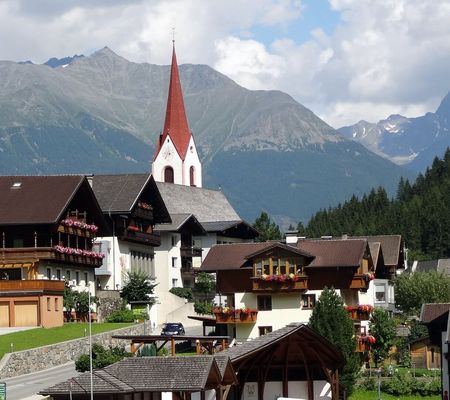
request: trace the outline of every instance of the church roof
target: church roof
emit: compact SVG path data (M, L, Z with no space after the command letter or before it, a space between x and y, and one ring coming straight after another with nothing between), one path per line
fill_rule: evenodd
M197 219L200 223L207 222L230 221L241 221L241 219L221 191L162 182L157 182L157 186L167 208L170 214L194 214Z
M175 50L175 46L173 48L171 70L166 112L165 121L163 131L159 141L157 145L157 149L155 153L154 160L158 155L162 145L167 139L169 135L181 159L184 160L187 152L189 143L191 136L186 115L182 91L177 62Z

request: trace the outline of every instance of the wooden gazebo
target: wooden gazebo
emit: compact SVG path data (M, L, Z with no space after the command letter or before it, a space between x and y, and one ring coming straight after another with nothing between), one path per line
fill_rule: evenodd
M273 397L265 395L265 389L269 385L277 386L281 397L305 398L312 400L319 397L314 392L315 387L326 386L327 381L330 385L331 398L337 400L339 396L339 375L338 371L344 364L344 359L341 353L334 345L307 326L302 324L291 324L286 327L231 348L222 353L229 356L239 383L236 387L235 399L239 400L244 398L244 388L250 384L254 385L257 400L265 400Z

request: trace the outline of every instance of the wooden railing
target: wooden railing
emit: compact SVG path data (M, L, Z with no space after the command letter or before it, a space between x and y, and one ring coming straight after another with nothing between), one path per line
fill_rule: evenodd
M260 277L252 277L252 291L263 291L267 292L280 291L306 291L308 288L308 277L303 275L297 275L294 280L286 280L282 281L278 280L271 280L263 279Z
M369 286L369 282L370 282L368 275L364 274L355 274L352 279L352 281L350 285L350 289L360 289L367 290Z
M216 319L216 324L253 324L257 322L257 318L258 310L250 310L247 312L243 312L240 310L229 310L225 312L216 309L214 311L214 315Z
M0 248L0 263L5 264L30 263L38 262L40 260L52 260L75 264L79 264L95 266L102 266L102 259L86 256L71 254L58 253L53 247L33 247L31 248Z
M47 292L56 293L60 292L62 294L64 291L65 283L64 281L42 280L0 280L0 292L26 291Z
M136 230L124 229L121 236L121 239L138 243L143 243L148 244L154 246L161 246L161 235L154 233L148 233Z
M202 248L195 247L191 246L186 246L182 245L180 249L180 253L181 257L201 257L202 253Z

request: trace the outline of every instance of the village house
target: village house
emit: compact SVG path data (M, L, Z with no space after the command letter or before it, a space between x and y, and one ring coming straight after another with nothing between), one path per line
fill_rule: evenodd
M218 245L211 248L200 269L217 274L217 291L221 299L221 307L216 308L215 315L218 334L228 334L238 340L245 340L259 336L293 322L307 323L317 300L324 287L333 287L339 292L355 325L355 334L359 336L358 351L363 352L367 350L370 339L368 326L371 312L376 304L374 281L386 279L387 269L383 262L381 245L374 246L366 238L356 239L337 239L299 240L292 244L279 242L251 243ZM375 262L372 256L371 248L376 247Z
M0 231L0 327L15 326L41 326L46 327L61 326L63 322L63 294L66 280L74 290L95 292L95 269L101 266L103 255L92 245L97 235L108 236L108 229L97 201L85 176L1 176L0 181Z
M433 304L423 304L421 309L420 320L423 324L427 326L431 343L439 347L441 371L442 394L443 393L447 392L447 397L450 390L450 320L449 316L450 308L450 303L435 303Z

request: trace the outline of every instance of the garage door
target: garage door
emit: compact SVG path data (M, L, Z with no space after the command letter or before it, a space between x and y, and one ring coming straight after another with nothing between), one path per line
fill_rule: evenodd
M38 326L38 304L34 301L29 302L16 302L14 306L15 312L15 326Z
M0 302L0 327L9 327L9 303L7 302Z

